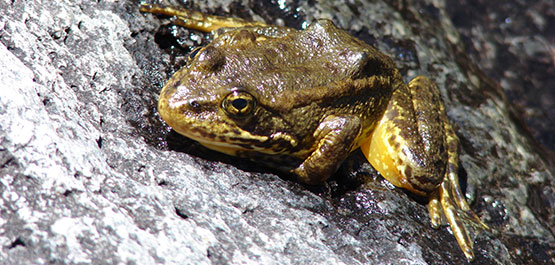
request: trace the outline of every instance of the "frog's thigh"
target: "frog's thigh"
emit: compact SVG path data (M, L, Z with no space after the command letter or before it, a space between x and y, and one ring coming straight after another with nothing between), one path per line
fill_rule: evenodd
M361 130L361 123L359 117L347 116L327 116L320 124L314 134L317 144L315 151L297 168L293 170L295 175L297 175L299 180L308 184L318 184L324 181L335 172L343 160L347 158L355 141Z
M471 211L460 188L458 177L458 140L448 120L436 86L431 80L420 75L410 82L408 87L402 87L395 92L383 118L375 129L371 139L361 146L363 151L372 165L389 181L397 186L405 188L417 194L424 195L429 195L430 200L428 205L432 226L438 228L441 222L441 215L445 216L460 246L468 260L473 260L472 243L467 230L462 222L465 213L475 216ZM476 221L482 224L476 216Z
M167 6L162 6L154 4L143 4L140 8L140 12L145 12L170 16L172 23L191 29L193 29L205 32L209 32L214 31L220 28L236 28L250 26L268 26L264 23L260 22L250 22L237 18L209 15L196 11Z
M395 90L384 115L374 130L371 138L361 146L363 152L371 164L390 182L396 186L404 188L418 195L426 195L438 188L444 177L447 162L446 139L443 123L444 119L438 89L431 83L418 77L407 86L403 85Z

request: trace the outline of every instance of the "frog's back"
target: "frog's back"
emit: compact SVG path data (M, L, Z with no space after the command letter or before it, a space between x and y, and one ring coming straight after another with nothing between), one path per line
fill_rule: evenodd
M370 117L383 110L386 106L380 107L388 101L393 85L399 76L392 60L369 45L355 38L335 26L328 20L318 20L310 25L307 29L300 31L290 29L285 33L273 38L267 34L257 35L255 30L237 29L219 35L212 44L216 48L225 49L225 65L218 69L218 75L222 77L220 84L227 82L229 87L240 87L256 95L260 104L278 113L287 114L293 112L292 119L300 119L299 112L306 112L303 107L308 108L315 104L319 105L310 110L311 115L319 115L355 113Z
M318 20L302 31L279 27L246 27L226 29L218 33L210 44L200 50L187 67L176 73L164 88L159 105L160 112L173 122L173 128L195 139L220 137L222 143L237 139L242 149L253 146L262 153L277 153L288 152L302 159L314 150L314 133L324 119L331 116L355 117L360 120L362 132L359 136L364 138L383 114L395 87L403 81L390 58L335 26L328 20ZM278 135L287 143L276 143ZM237 152L224 150L235 155ZM236 113L240 109L244 114Z

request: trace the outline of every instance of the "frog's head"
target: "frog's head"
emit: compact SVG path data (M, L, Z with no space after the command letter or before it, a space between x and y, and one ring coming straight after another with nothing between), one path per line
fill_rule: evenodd
M237 151L244 151L266 153L278 153L296 145L296 141L290 136L280 131L283 127L281 118L262 106L259 91L251 86L244 86L247 82L243 80L246 70L240 66L238 62L227 62L222 53L222 49L209 45L193 53L188 65L173 75L161 92L158 107L161 117L176 131L181 134L197 141L208 148L231 155L237 155Z
M224 30L218 33L210 44L192 53L187 66L175 73L162 90L159 102L159 111L162 118L177 132L195 140L207 147L227 154L236 155L242 151L269 154L282 154L289 152L298 158L303 158L315 148L313 134L321 120L330 113L355 111L359 107L368 103L356 103L357 99L345 99L369 87L378 94L382 93L370 80L369 76L379 75L389 80L387 71L394 65L389 58L334 26L330 21L322 20L314 23L304 31L278 27L247 27Z

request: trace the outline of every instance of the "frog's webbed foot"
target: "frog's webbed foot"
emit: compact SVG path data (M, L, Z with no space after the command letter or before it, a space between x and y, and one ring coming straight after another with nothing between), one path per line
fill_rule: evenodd
M438 190L430 195L428 207L431 221L433 228L438 229L442 223L442 217L445 217L450 226L451 230L466 258L470 261L474 260L473 245L473 241L470 236L470 232L466 225L470 225L476 229L489 229L489 227L480 220L472 210L463 210L459 205L462 201L465 205L467 200L460 201L454 198L452 192L453 186L448 179L443 182Z
M459 245L468 261L474 260L473 245L473 241L470 237L470 233L465 225L466 224L470 225L476 229L489 229L471 209L461 189L458 177L458 139L450 125L445 125L448 147L448 164L444 179L438 190L430 194L428 207L431 221L432 227L437 229L441 225L442 215L446 219Z
M438 229L442 223L442 215L446 219L449 224L450 228L466 258L470 261L474 260L473 246L473 242L470 236L470 231L467 230L466 224L470 225L476 229L489 229L489 227L480 220L472 210L466 210L459 206L462 204L467 204L465 199L460 200L453 195L453 189L456 189L452 182L447 178L441 185L439 189L430 195L428 207L431 221L433 228Z
M196 11L167 6L162 6L154 4L142 4L139 10L142 12L164 15L169 16L172 23L187 28L207 32L211 32L221 28L235 28L251 26L261 26L263 27L268 26L264 23L260 22L250 22L237 18L209 15Z

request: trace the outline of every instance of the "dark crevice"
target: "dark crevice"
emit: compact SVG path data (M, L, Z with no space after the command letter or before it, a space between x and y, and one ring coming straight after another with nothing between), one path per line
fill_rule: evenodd
M67 189L69 190L67 190L62 194L66 197L72 194L73 192L74 191Z
M8 247L8 249L12 249L18 247L18 246L25 247L26 245L24 241L20 238L19 237L15 239Z
M160 180L157 184L160 186L165 186L169 184L167 180Z
M5 168L12 164L15 160L13 156L9 155L10 157L6 159L4 157L5 161L0 165L0 168ZM0 150L0 151L4 151L5 150Z
M102 148L102 144L103 140L101 136L99 136L99 137L96 141L99 148Z
M71 27L68 27L64 29L65 33L66 33L64 38L63 41L65 44L69 36L71 31Z
M180 217L183 219L188 219L189 217L188 215L184 213L181 209L177 208L175 208L175 213Z

